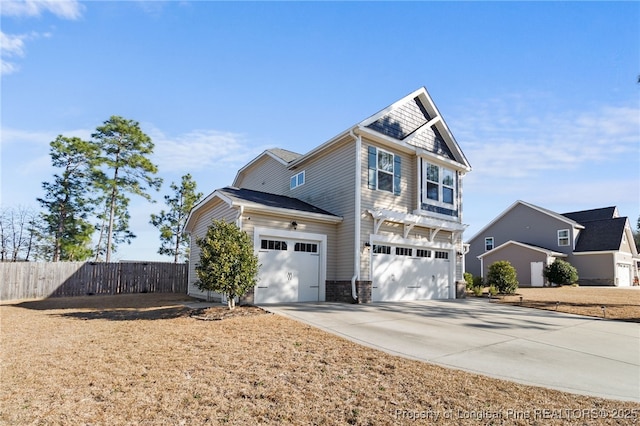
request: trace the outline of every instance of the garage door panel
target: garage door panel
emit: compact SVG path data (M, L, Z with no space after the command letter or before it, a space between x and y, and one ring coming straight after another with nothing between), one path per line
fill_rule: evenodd
M289 274L290 264L290 260L287 251L260 251L258 255L260 265L259 274L255 297L257 303L295 302L298 298L298 293L297 284Z
M434 258L435 251L420 249L423 256L428 253L428 257L416 257L417 248L396 250L394 246L390 249L377 249L383 253L372 253L372 301L400 301L430 299L444 299L449 297L449 291L450 261L445 258Z
M304 301L319 301L320 262L319 245L317 241L292 240L287 238L271 239L264 237L260 243L261 249L257 252L260 265L257 284L254 294L254 303L284 303Z

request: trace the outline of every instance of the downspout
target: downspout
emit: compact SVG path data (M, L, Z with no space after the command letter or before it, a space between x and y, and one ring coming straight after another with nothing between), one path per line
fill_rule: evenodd
M236 223L239 229L242 230L243 222L244 205L240 205L239 208L238 215L236 219Z
M361 166L362 162L361 157L361 144L362 146L361 136L354 133L354 128L349 131L350 136L354 138L356 143L355 172L355 221L354 254L354 274L351 280L352 297L357 303L358 299L357 293L356 282L360 276L360 262L361 264L360 247L361 219Z

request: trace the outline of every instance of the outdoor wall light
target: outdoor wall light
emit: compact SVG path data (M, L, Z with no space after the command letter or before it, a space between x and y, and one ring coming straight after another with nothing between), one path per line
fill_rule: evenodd
M295 221L293 221L292 220L291 225L295 231L297 229L298 223Z
M371 246L372 245L368 242L365 242L364 245L365 248L367 248Z

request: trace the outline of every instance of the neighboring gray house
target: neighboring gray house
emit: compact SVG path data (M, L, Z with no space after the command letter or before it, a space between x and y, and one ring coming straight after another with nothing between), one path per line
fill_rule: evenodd
M490 265L497 260L508 260L516 269L520 286L543 286L545 282L542 272L544 267L552 263L558 257L572 264L578 271L580 285L631 286L638 277L638 255L628 218L619 217L616 206L561 214L521 201L516 201L469 240L469 247L466 256L466 271L476 276L486 277Z
M306 301L334 301L357 302L408 300L456 297L455 283L463 278L463 264L462 181L470 166L426 90L422 87L385 109L347 129L304 155L281 149L267 150L238 171L232 186L216 190L193 208L185 227L192 237L189 279L189 295L217 300L222 295L201 293L194 285L200 252L194 238L203 235L213 219L221 219L238 224L252 239L261 265L258 284L246 298L247 302L266 303Z

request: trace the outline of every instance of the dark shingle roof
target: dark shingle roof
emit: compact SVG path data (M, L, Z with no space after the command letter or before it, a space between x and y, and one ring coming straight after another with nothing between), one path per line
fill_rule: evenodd
M231 187L226 187L218 190L218 191L228 196L233 199L246 201L269 207L294 210L304 212L320 214L338 217L338 216L300 200L295 198L246 189L242 189Z
M619 250L627 219L626 217L621 217L617 218L611 218L600 220L594 220L582 223L586 228L580 232L576 245L575 252L601 251L610 251Z
M561 214L566 217L579 223L587 222L597 220L611 219L615 217L616 207L607 207L603 208L594 209L565 213Z

